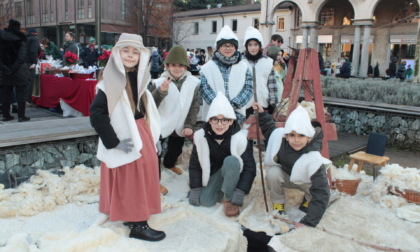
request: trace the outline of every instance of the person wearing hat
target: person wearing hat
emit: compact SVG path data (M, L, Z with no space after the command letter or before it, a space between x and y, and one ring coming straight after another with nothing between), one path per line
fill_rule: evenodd
M331 161L322 157L320 153L323 135L321 125L315 121L312 125L309 114L304 108L299 105L292 112L287 119L284 128L276 128L272 116L265 112L259 103L254 103L253 108L259 112L259 121L262 132L268 141L264 162L266 169L266 178L268 187L273 204L273 210L277 210L280 215L286 213L284 208L286 200L284 188L291 188L300 190L304 192L304 197L299 209L307 214L294 227L308 226L315 227L321 219L328 205L330 194L329 184L325 166L331 164Z
M35 28L28 28L27 31L27 37L26 48L27 52L26 63L29 70L30 75L30 79L27 88L27 93L26 100L29 104L33 104L32 99L33 85L35 77L35 68L40 57L42 52L38 38L36 37L37 33Z
M273 114L274 110L279 102L277 81L276 81L273 68L273 60L263 54L263 48L262 50L263 41L261 33L255 28L250 26L246 29L244 40L245 52L243 60L255 74L254 78L256 81L254 92L256 92L257 100L269 114ZM247 105L247 116L253 113L252 103L254 102L254 97L253 95Z
M284 88L284 84L283 81L286 77L287 71L287 65L283 57L284 53L283 49L279 47L271 47L268 49L267 56L270 57L273 61L273 66L274 74L277 84L277 89L279 100L281 100Z
M217 92L222 92L230 102L235 111L238 123L241 124L245 121L246 107L253 94L253 81L252 74L246 63L241 60L241 55L238 51L238 39L229 26L225 25L217 36L215 45L216 49L212 59L201 67L200 76L201 81L200 86L201 95L204 101L203 108L203 118L207 113L208 109L213 100L216 96Z
M201 206L210 207L223 199L225 215L230 217L239 215L240 209L244 202L244 197L250 190L256 175L256 165L253 155L253 145L247 141L247 132L241 129L233 108L230 102L222 92L218 92L209 108L206 118L206 122L201 129L194 134L194 146L191 154L189 166L189 183L191 190L189 196L189 204L196 206Z
M99 78L97 86L97 93L90 107L90 120L92 125L99 137L97 156L101 163L99 211L109 216L109 221L123 221L130 229L129 237L151 241L158 241L165 238L165 233L151 228L147 222L150 216L161 212L161 202L160 197L158 163L156 152L156 145L159 140L160 130L160 117L152 96L147 87L150 81L149 65L150 51L144 46L141 35L122 33L113 49L108 62L103 71L103 78Z
M161 116L162 132L162 138L168 138L167 151L163 160L163 165L178 175L182 175L182 170L175 166L178 158L182 152L182 148L184 144L185 137L192 137L193 133L193 128L196 123L198 113L200 108L199 79L195 77L187 70L189 63L185 50L181 45L176 45L171 48L164 62L166 71L164 71L159 79L153 81L152 92L155 101ZM167 189L161 185L163 195L167 193Z
M11 95L15 87L16 92L18 121L21 122L25 122L30 120L30 118L25 116L27 89L28 84L30 80L30 77L27 65L25 64L27 59L27 52L26 43L27 39L24 33L20 32L20 22L10 18L8 27L0 32L0 67L2 74L2 108L3 120L4 122L13 120L15 118L10 115L10 111Z
M83 63L84 61L83 65L86 69L87 68L90 66L97 66L97 58L99 57L99 53L98 49L96 45L96 40L92 37L91 37L88 44L84 49L83 57L84 55Z

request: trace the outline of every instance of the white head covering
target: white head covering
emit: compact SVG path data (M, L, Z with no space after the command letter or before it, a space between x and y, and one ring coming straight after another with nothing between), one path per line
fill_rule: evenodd
M299 105L298 105L294 111L290 114L286 121L285 126L285 134L289 134L293 131L297 132L298 134L302 134L308 137L312 138L315 134L315 130L312 125L310 117L308 113L304 108Z
M150 81L149 61L150 55L150 51L143 45L142 36L135 34L122 33L119 38L116 44L112 49L111 55L103 73L103 80L105 87L105 92L107 96L109 113L111 114L117 102L121 96L126 84L126 73L120 54L120 50L125 47L130 46L134 47L140 51L140 58L138 68L138 73L137 77L138 83L138 97L140 99L147 86Z
M234 119L236 120L236 116L233 108L229 101L226 97L222 92L218 92L216 97L214 99L210 106L207 114L206 121L208 121L212 117L216 117L219 115L223 115L225 118Z
M255 28L251 26L247 27L244 38L244 45L246 48L246 44L248 40L253 39L254 39L260 42L262 47L264 44L263 39L261 33Z
M234 33L230 27L229 25L225 25L218 34L215 43L215 47L217 50L217 42L223 39L224 40L236 40L236 44L237 46L239 41L238 38Z

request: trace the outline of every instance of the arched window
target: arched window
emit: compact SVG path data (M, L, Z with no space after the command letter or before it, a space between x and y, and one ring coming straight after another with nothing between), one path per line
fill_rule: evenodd
M320 19L319 21L321 26L325 26L334 25L334 8L323 8L320 15Z

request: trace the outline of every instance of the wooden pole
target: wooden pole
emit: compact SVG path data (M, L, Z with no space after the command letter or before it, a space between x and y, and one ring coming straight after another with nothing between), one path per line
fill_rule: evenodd
M257 144L259 153L259 157L260 171L262 184L264 200L265 204L266 211L268 214L268 207L265 189L264 177L263 173L262 160L262 152L260 144L260 140L259 114L258 110L254 110L254 114L256 118L256 126L257 140ZM252 69L253 73L253 81L254 101L257 102L258 102L257 97L256 82L255 67L254 65Z

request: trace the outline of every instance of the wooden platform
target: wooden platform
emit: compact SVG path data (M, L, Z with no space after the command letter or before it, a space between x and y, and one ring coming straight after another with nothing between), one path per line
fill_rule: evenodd
M341 132L337 132L338 136L338 140L336 141L329 141L329 150L330 158L339 156L345 154L350 154L359 151L363 149L367 146L368 137L366 136L359 136Z
M45 142L59 140L69 139L96 135L96 133L90 124L89 117L78 117L80 118L53 119L38 121L31 121L23 123L16 123L4 124L0 126L0 148L20 145Z

